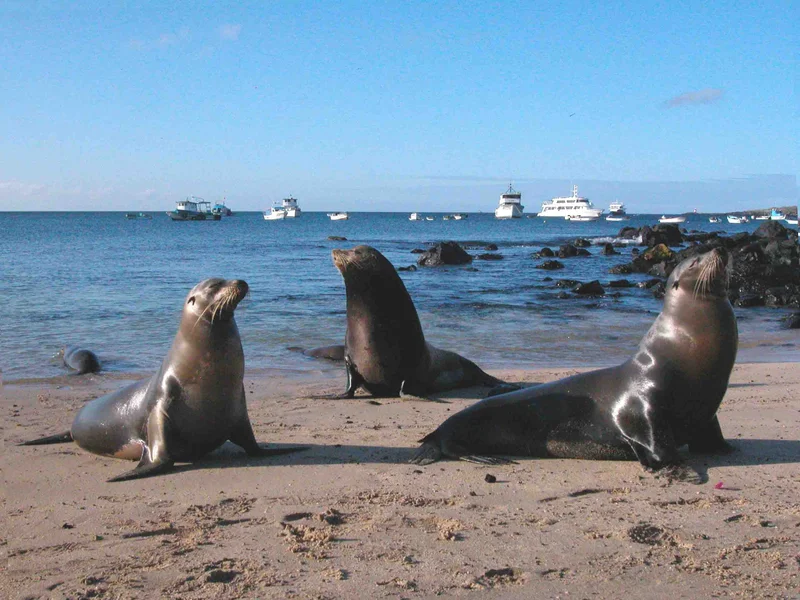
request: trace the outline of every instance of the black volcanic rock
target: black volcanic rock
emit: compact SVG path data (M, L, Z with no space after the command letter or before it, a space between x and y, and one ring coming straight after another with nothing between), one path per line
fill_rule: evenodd
M347 238L342 236L336 236L332 235L327 237L327 240L334 241L347 241Z
M484 247L484 250L491 251L496 251L498 250L498 246L492 242Z
M572 243L575 247L580 248L586 248L592 246L591 242L587 239L583 238L576 238Z
M471 263L473 259L462 247L453 241L439 243L421 255L417 262L418 265L426 267L448 265L458 265Z
M536 258L551 258L555 256L553 250L548 247L545 247L533 255Z
M621 229L617 235L617 237L624 239L634 239L638 238L639 234L639 229L634 227L626 226Z
M561 279L556 282L556 287L561 288L573 288L581 283L580 281L576 280L565 279Z
M535 266L534 268L548 270L553 270L564 269L564 264L556 260L549 260Z
M615 288L627 288L634 287L635 284L626 279L622 279L620 280L613 280L608 283L608 287Z
M495 260L501 260L503 259L503 255L497 254L485 253L477 256L478 259L482 260L486 260L490 261Z
M776 239L786 239L788 235L787 229L779 222L770 220L764 222L753 232L753 236L757 238Z
M569 258L574 257L578 255L578 248L571 244L565 244L560 246L557 254L559 258Z
M601 251L601 254L606 256L619 254L619 253L614 247L611 243L605 243Z
M605 291L601 284L596 280L586 283L582 283L573 288L572 291L577 294L582 295L588 295L597 296L604 295Z
M789 329L800 329L800 313L793 313L784 318L782 324L784 328Z
M413 254L423 254L427 251L426 250L418 248L416 248L409 251Z
M410 266L402 267L398 267L397 270L400 271L417 271L417 266L415 265L408 265Z
M676 246L683 243L683 235L678 227L672 224L657 224L652 227L646 226L641 228L640 233L642 240L640 245L652 247L662 244L669 246Z

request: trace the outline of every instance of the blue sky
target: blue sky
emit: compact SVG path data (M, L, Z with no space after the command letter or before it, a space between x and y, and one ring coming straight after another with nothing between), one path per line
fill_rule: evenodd
M620 198L633 213L691 210L723 211L797 202L797 2L672 2L500 2L144 2L140 7L118 1L99 9L92 2L0 1L0 210L151 210L172 208L175 201L192 193L213 201L225 196L235 210L262 210L291 192L306 210L492 210L510 179L521 192L528 211L536 211L544 198L568 193L573 182L600 207Z

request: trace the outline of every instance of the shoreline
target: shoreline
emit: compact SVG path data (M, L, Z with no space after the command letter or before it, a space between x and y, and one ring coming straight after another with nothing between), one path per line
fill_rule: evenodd
M434 596L483 598L582 597L618 599L621 593L641 596L787 598L800 581L800 510L792 499L800 478L800 372L794 363L737 363L719 413L723 431L738 450L730 456L689 458L708 479L703 485L671 484L644 472L636 462L521 459L515 464L487 467L447 460L422 468L407 463L419 440L451 414L486 395L484 387L441 393L442 403L358 396L353 401L311 398L340 391L345 373L298 378L248 372L244 378L250 415L258 440L276 445L308 445L309 451L252 460L230 442L203 459L157 477L111 484L105 480L131 467L130 462L90 455L73 444L17 448L16 442L67 428L80 405L119 383L121 378L98 376L63 388L53 383L5 384L2 425L6 448L1 459L6 481L6 576L0 587L6 598L149 597L212 598L425 598ZM523 383L544 382L575 373L579 369L490 370L494 376Z

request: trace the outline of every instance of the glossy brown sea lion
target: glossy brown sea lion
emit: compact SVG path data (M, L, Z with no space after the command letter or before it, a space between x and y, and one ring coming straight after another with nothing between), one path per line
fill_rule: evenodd
M347 388L342 397L352 398L360 386L376 396L397 396L401 394L424 396L429 393L477 385L508 385L482 371L477 365L453 352L438 349L426 343L415 307L401 279L392 265L381 253L371 247L362 245L349 250L332 250L333 262L342 275L346 286L347 324L344 352L347 374Z
M737 352L738 337L736 320L727 295L727 250L719 248L697 257L686 259L675 268L668 280L663 309L641 342L635 355L620 366L584 373L542 385L487 398L448 418L439 428L421 440L422 446L411 462L424 465L446 457L487 464L507 462L496 455L593 459L637 459L647 470L667 469L666 476L697 481L700 476L683 464L678 449L687 443L690 452L707 453L729 452L731 448L724 439L716 413L726 391Z
M192 461L215 449L228 440L240 446L252 457L288 453L302 448L265 449L257 443L248 417L243 383L244 355L234 315L235 308L248 291L246 282L239 280L207 279L196 285L189 293L184 304L179 328L172 345L158 372L153 376L91 401L78 412L69 432L28 442L23 445L33 445L74 441L83 449L97 454L139 461L137 468L109 480L118 481L151 475L169 470L176 461Z

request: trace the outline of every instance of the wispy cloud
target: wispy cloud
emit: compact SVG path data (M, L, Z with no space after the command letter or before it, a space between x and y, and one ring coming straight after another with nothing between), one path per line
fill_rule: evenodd
M164 48L177 45L190 40L190 31L186 26L175 32L169 32L163 33L154 38L147 39L135 38L131 39L129 44L133 48L139 50L146 50L160 48Z
M43 184L29 183L11 180L13 181L0 181L0 196L26 196L26 197L38 195L43 193L47 190L47 186Z
M690 105L709 104L713 103L722 98L724 92L720 89L710 88L689 92L673 97L665 102L665 106L668 108Z
M223 24L219 29L219 34L221 39L226 40L234 41L238 40L242 28L241 24Z

